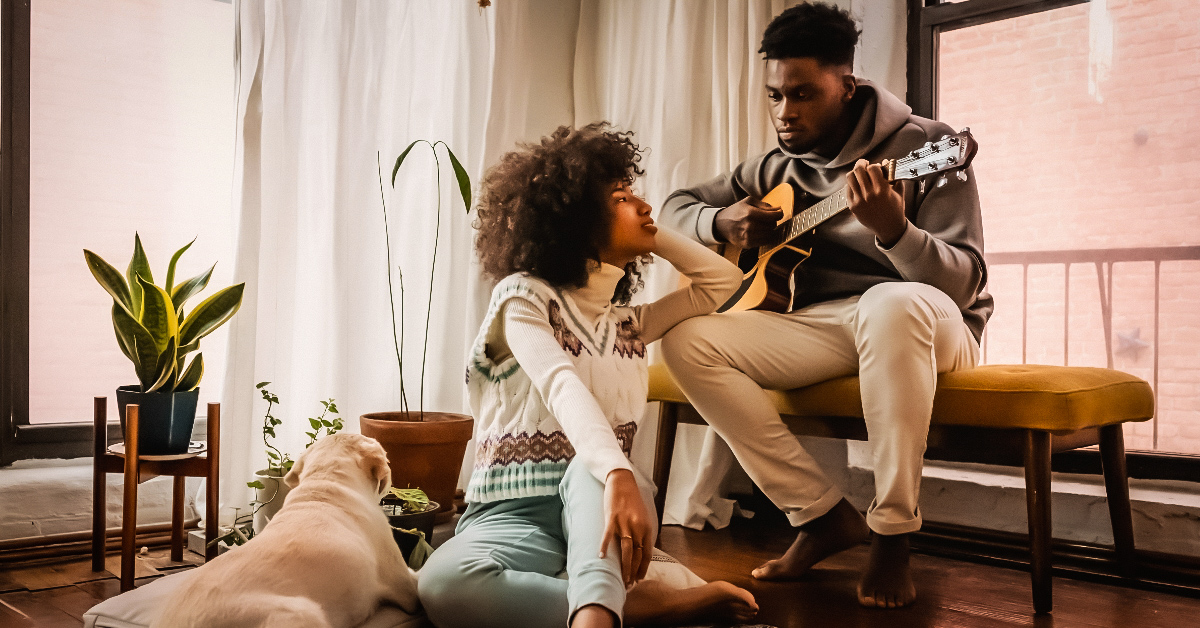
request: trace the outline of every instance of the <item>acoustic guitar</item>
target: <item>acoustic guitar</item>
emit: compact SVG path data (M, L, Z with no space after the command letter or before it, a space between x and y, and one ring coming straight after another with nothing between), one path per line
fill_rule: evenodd
M847 191L845 187L797 214L793 212L796 192L792 184L785 182L770 191L762 200L766 204L781 208L784 213L770 242L758 248L742 249L730 244L723 245L722 255L742 268L744 277L741 287L718 311L764 310L786 313L791 308L793 294L791 278L796 268L811 255L811 247L805 249L800 241L822 223L848 208ZM961 180L966 181L965 168L969 165L977 150L977 145L968 128L956 134L925 145L896 160L885 160L880 163L889 182L924 179L933 175L942 174L935 184L939 186L946 184L945 173L952 172Z

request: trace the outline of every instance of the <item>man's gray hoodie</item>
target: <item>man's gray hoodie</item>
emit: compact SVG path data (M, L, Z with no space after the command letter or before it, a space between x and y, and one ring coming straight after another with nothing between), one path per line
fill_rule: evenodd
M905 181L902 192L909 224L901 239L889 249L882 249L873 233L848 212L840 213L818 227L807 244L812 244L812 256L796 269L794 307L859 295L878 283L893 281L923 282L940 289L954 300L977 341L993 308L993 298L984 291L987 277L981 216L974 174L968 169L965 183L951 174L940 187L933 179L921 185ZM675 191L665 202L658 222L708 245L720 243L712 229L716 212L748 196L760 199L784 180L793 183L797 192L795 208L798 212L845 186L845 177L859 158L874 162L902 157L928 142L956 132L948 125L913 115L910 108L892 94L860 78L854 99L861 100L861 118L838 156L831 160L813 153L797 155L778 147L742 163L733 171L693 187Z

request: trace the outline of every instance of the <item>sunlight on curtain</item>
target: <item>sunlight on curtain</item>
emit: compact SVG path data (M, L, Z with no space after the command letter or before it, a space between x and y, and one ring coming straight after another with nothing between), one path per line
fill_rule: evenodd
M319 409L318 400L334 397L350 430L363 412L399 409L399 376L393 349L383 224L375 152L382 154L392 245L392 263L403 271L405 292L405 379L410 407L418 407L423 338L438 204L432 160L427 151L413 150L392 189L388 181L393 160L413 139L445 140L477 181L480 172L489 85L489 52L493 35L491 12L480 12L474 2L436 3L363 2L359 3L276 2L241 2L238 7L238 149L234 189L239 212L236 278L248 282L244 306L231 323L229 364L224 402L223 502L231 505L249 501L243 480L265 464L260 429L263 409L254 383L269 380L283 403L274 413L285 421L278 440L284 450L300 453L306 419ZM471 320L472 229L450 177L442 183L442 210L424 392L425 409L461 412L463 360L478 321Z

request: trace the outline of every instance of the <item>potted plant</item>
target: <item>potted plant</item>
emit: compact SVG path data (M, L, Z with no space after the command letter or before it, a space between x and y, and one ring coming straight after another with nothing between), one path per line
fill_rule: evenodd
M117 388L119 413L124 432L125 406L136 403L140 408L139 451L145 454L179 454L188 452L203 369L202 354L198 352L200 340L231 318L240 306L245 283L218 290L189 311L185 310L186 302L207 287L215 264L206 271L178 284L174 280L177 262L194 240L181 248L171 257L163 286L156 285L139 236L135 233L134 253L124 275L92 251L84 249L85 260L94 277L113 298L112 319L118 344L124 354L133 364L139 384ZM197 353L185 366L187 353Z
M380 504L392 528L393 537L412 569L419 569L424 563L432 549L428 542L431 538L439 503L430 500L424 492L417 488L408 488L402 489L393 487L388 495L384 496Z
M262 432L267 458L267 468L255 472L255 480L247 482L247 486L256 489L256 499L250 503L251 511L244 515L236 508L233 524L211 543L223 542L226 546L242 545L262 530L283 505L290 488L282 480L295 463L290 454L282 451L270 441L276 437L275 428L282 424L281 420L272 415L274 405L281 405L279 398L267 388L271 382L261 382L255 387L268 405L264 415ZM307 419L313 431L305 433L310 438L304 449L311 447L319 438L336 433L344 427L341 417L327 418L331 413L335 415L339 412L333 398L321 402L324 411L318 416Z
M441 169L437 146L444 148L458 185L458 190L467 212L471 205L471 185L468 175L457 158L445 143L418 140L411 143L397 158L392 173L393 188L398 171L411 151L419 144L427 144L434 156L438 194L437 215L421 371L418 413L413 413L409 407L404 382L403 343L404 292L402 271L398 270L400 294L400 324L397 328L396 307L393 288L390 239L388 232L388 219L382 181L382 173L378 171L387 251L389 299L391 305L394 343L400 378L401 407L398 411L366 413L360 416L360 432L381 442L387 453L394 486L421 486L432 501L440 504L439 518L445 520L453 514L455 492L466 447L473 434L473 420L469 415L441 412L425 412L423 403L424 375L433 292L433 271L436 264L437 245L441 211Z
M256 490L256 500L252 503L253 533L260 532L282 506L290 488L283 482L283 478L295 463L291 455L278 449L270 440L276 437L275 428L283 422L271 414L272 408L281 403L278 397L267 388L270 382L261 382L255 386L267 404L262 427L262 437L266 449L267 465L264 469L255 472L255 479L246 485ZM310 438L304 449L308 449L319 437L334 434L343 429L343 420L339 417L327 418L330 413L335 415L339 412L333 398L320 402L324 408L320 416L307 418L312 431L305 434Z

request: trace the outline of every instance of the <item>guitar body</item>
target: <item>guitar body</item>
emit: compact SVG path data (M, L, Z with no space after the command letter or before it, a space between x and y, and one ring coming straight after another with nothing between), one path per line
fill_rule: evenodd
M740 289L717 311L741 311L757 309L782 313L790 311L792 298L791 276L798 265L809 257L811 249L805 250L793 245L784 245L760 256L757 249L742 252L740 258L751 266L749 272L743 265L744 278Z
M811 249L806 250L794 245L794 241L781 247L762 247L754 249L742 249L729 244L723 245L722 254L742 270L744 277L740 288L718 311L743 311L757 309L782 313L790 310L792 297L791 276L796 267L810 255ZM789 183L783 183L772 190L762 199L764 203L781 208L784 214L779 224L790 221L794 216L795 191Z

